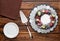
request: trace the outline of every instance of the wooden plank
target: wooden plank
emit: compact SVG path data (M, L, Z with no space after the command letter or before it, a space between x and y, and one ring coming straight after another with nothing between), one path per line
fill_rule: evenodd
M20 10L21 9L33 9L33 7L34 7L41 4L47 4L53 7L54 7L54 8L59 10L60 8L59 7L60 5L59 4L60 2L37 2L39 3L35 2L22 2Z
M0 34L0 41L60 41L60 34L40 34L34 33L33 35L33 39L30 39L28 33L23 33L19 34L16 38L12 39L9 39L2 34Z
M21 0L24 2L59 2L60 0Z

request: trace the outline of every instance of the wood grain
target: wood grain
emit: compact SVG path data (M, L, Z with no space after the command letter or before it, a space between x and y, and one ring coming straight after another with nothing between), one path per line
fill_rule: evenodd
M28 19L29 19L29 16L32 9L36 6L40 4L46 4L50 5L56 9L59 19L57 20L59 20L58 23L58 24L54 30L54 31L51 32L47 34L41 34L40 32L40 34L34 31L30 25L30 23L28 21L29 28L32 33L33 37L33 39L30 39L29 36L28 32L26 28L27 26L26 25L21 23L21 20L19 16L16 20L13 20L0 16L0 41L60 41L60 2L57 2L60 0L56 1L58 0L49 0L47 3L47 0L43 1L43 0L42 1L38 0L39 1L35 0L23 0L23 2L22 2L20 10L22 10L25 14ZM3 28L6 23L8 23L9 22L16 22L14 23L18 24L20 31L19 35L15 38L13 39L8 39L8 38L4 36L3 32Z
M24 2L59 2L60 0L21 0Z
M56 3L58 2L37 2L39 3L35 2L22 2L21 10L22 9L33 9L33 7L34 7L41 4L47 4L55 8L56 9L60 9L59 6L59 4L60 2ZM25 6L25 7L24 8L24 6Z
M7 38L2 34L0 34L0 37L1 41L59 41L60 40L59 36L60 38L60 34L40 34L34 33L33 35L33 39L30 39L28 33L20 33L17 37L13 39L9 39ZM57 40L57 38L58 38L58 39Z

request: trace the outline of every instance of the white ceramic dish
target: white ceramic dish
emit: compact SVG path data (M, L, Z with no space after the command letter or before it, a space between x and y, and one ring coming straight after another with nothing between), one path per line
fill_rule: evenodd
M4 27L3 31L4 35L8 38L13 38L17 37L18 33L19 33L19 29L18 25L12 22L7 23Z
M58 17L56 12L55 9L54 9L48 5L43 4L45 5L40 5L36 7L31 11L30 15L29 19L30 17L30 23L33 29L39 33L50 33L48 32L53 31L56 26L58 21ZM54 25L54 26L49 29L46 29L48 30L38 28L38 27L35 22L35 16L37 12L38 11L43 9L47 9L51 10L51 13L55 15L55 19L56 21ZM47 22L43 17L44 17L43 15L42 19L42 23L46 24L46 22L49 23L50 22L50 18ZM47 16L46 14L45 18L46 16ZM48 18L46 18L46 19L47 19ZM44 20L45 20L45 21L44 22Z

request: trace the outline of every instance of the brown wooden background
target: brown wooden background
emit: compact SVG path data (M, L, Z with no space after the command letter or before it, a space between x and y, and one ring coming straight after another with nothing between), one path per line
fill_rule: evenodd
M19 17L18 16L16 20L13 20L0 16L0 41L60 41L60 1L58 0L23 0L23 2L22 2L20 10L22 10L25 14L28 19L30 13L33 8L34 7L40 4L48 4L54 7L56 10L58 14L59 19L57 20L59 20L58 24L54 30L54 31L47 34L39 34L32 29L29 23L28 24L33 36L33 39L30 39L29 36L28 32L25 25L21 23L21 21ZM12 39L9 39L4 36L3 31L2 31L5 24L9 22L14 22L18 24L20 29L20 33L19 34L16 38Z

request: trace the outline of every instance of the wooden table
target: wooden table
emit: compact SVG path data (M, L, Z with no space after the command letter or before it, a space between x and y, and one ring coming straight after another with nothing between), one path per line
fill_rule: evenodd
M54 7L56 10L58 14L59 19L57 20L59 20L58 24L54 30L54 31L47 34L39 34L33 30L29 23L28 24L33 36L33 39L30 39L29 36L28 32L26 28L26 25L25 25L21 23L21 19L19 17L15 20L13 20L0 16L0 41L60 41L60 1L58 0L59 1L55 0L48 0L48 3L47 0L43 1L45 0L38 1L40 0L23 0L23 2L22 2L20 10L22 10L25 14L28 19L30 13L33 8L34 7L40 4L48 4ZM3 28L6 23L8 23L9 22L14 22L18 24L20 31L19 35L15 38L13 39L8 39L8 38L4 36L3 32Z

